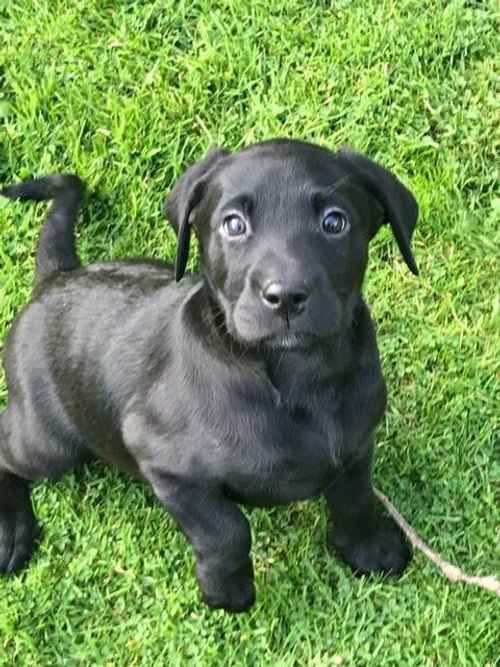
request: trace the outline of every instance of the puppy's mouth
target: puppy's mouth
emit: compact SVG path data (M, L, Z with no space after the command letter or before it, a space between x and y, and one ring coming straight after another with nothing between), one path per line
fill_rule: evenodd
M244 294L235 301L223 303L225 315L225 320L228 331L235 339L245 346L279 350L306 350L325 342L338 334L340 329L342 314L341 304L333 298L323 299L324 303L317 299L315 305L290 317L285 318L260 305Z
M267 347L274 349L282 349L286 350L297 349L297 350L309 348L320 340L317 335L310 333L289 333L275 334L262 339L261 343Z

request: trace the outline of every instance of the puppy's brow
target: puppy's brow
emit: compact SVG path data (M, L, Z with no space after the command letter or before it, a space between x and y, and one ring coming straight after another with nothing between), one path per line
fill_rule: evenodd
M342 177L338 179L333 183L329 186L325 188L317 189L311 193L311 197L314 207L321 207L328 200L338 191L346 184L353 180L353 174L347 174Z
M226 202L224 202L223 209L237 209L241 210L246 214L250 213L253 206L253 197L248 193L242 193L231 198Z
M353 174L347 174L337 180L332 184L325 189L317 190L314 194L314 196L322 197L326 198L330 196L340 189L344 185L348 182L353 180Z

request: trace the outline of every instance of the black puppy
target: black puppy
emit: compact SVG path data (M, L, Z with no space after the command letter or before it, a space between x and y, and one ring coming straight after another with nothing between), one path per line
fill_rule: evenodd
M175 274L164 263L142 260L92 264L82 269L75 250L74 226L84 184L75 176L51 176L8 187L1 194L16 200L54 200L42 232L36 260L36 284L31 303L18 315L4 350L9 395L7 408L0 416L0 572L15 572L30 558L39 532L30 499L29 481L57 477L95 454L148 482L162 505L170 512L195 548L197 577L205 600L212 607L242 612L255 601L249 524L237 503L266 506L325 495L333 528L327 542L356 572L401 574L411 557L410 548L392 520L377 515L371 477L374 429L383 415L386 397L373 325L361 294L370 238L388 221L409 269L418 272L409 246L418 211L414 196L390 173L363 156L345 150L335 153L321 147L290 140L276 140L255 145L233 155L217 149L188 170L172 190L165 211L179 238ZM192 230L198 235L202 273L183 278Z

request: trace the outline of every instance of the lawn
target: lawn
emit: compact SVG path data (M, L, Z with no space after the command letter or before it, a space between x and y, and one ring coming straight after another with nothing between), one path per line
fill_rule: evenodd
M33 174L71 170L86 178L91 191L79 228L79 250L85 261L140 255L173 258L174 240L161 215L162 199L180 172L215 144L236 148L272 136L291 136L336 147L346 143L393 169L412 189L420 203L421 215L415 236L415 254L422 274L417 279L406 269L387 230L373 242L365 291L378 327L381 354L389 389L389 406L377 440L376 483L434 549L472 574L500 573L499 448L500 309L499 234L500 209L495 162L499 146L498 79L493 68L499 46L496 2L418 0L159 0L150 2L82 0L0 0L0 185ZM0 583L0 666L194 666L345 667L499 666L500 602L492 593L445 580L420 553L398 583L356 578L325 551L325 508L322 500L277 509L251 511L258 602L249 613L237 616L211 611L200 602L193 572L193 557L188 544L146 489L97 464L53 484L38 484L33 493L45 537L28 571ZM45 206L0 203L0 340L31 291L34 250ZM4 376L0 378L0 404L6 401Z

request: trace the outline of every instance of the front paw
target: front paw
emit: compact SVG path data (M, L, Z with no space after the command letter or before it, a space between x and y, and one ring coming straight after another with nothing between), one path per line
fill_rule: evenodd
M239 613L247 610L255 603L255 588L253 578L253 569L250 561L233 573L227 572L220 568L205 568L199 565L197 567L197 578L205 603L213 609L223 609L230 612Z
M334 532L329 539L329 545L341 559L345 561L356 574L380 573L397 577L403 573L412 558L412 550L405 537L397 525L389 517L378 517L375 529L366 537L362 539L352 540L345 536L336 536Z

